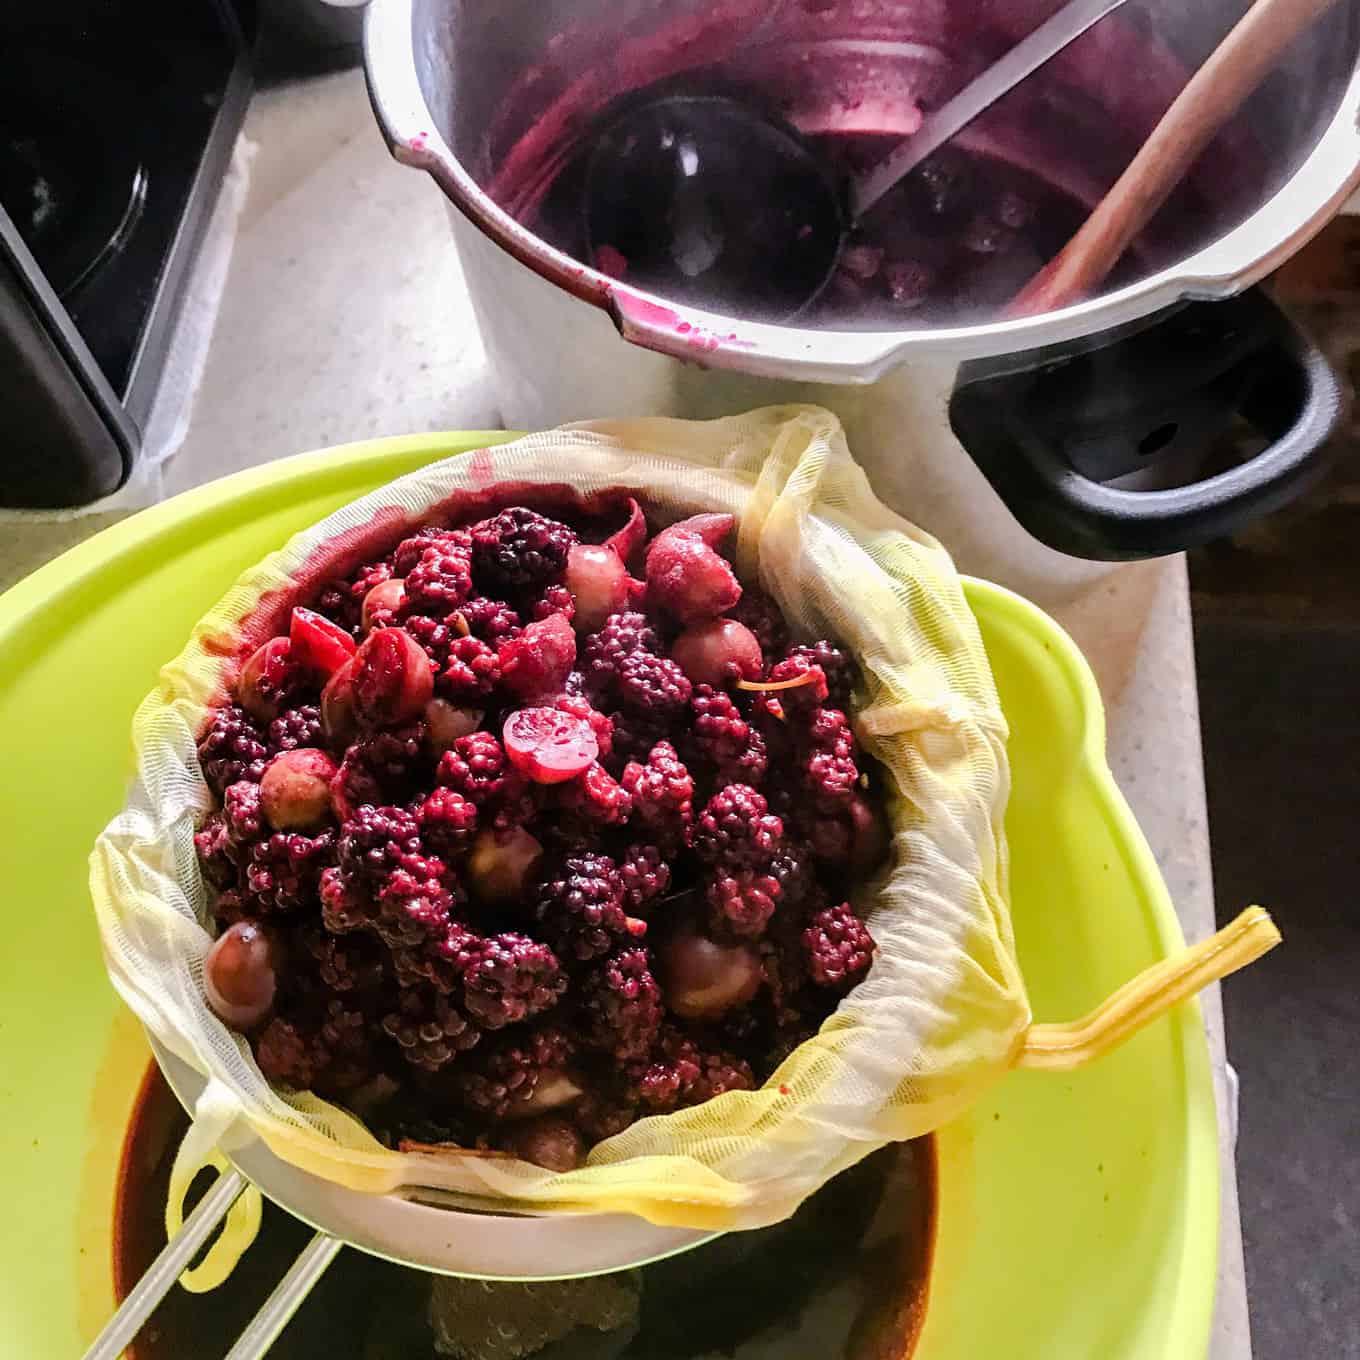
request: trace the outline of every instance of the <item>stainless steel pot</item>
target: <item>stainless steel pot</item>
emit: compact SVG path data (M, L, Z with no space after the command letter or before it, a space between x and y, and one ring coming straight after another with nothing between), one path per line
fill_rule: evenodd
M870 105L876 130L910 129L918 102L940 99L1053 9L1047 0L372 0L366 24L366 63L372 103L396 159L431 173L452 203L455 236L509 426L536 427L582 417L649 413L706 416L779 400L815 400L837 411L881 495L946 541L964 567L1049 599L1107 569L1091 560L1156 555L1214 536L1294 495L1315 477L1340 404L1339 386L1320 356L1262 300L1210 305L1244 291L1306 242L1360 181L1360 0L1346 0L1308 34L1213 146L1141 244L1140 276L1076 306L1029 319L870 331L764 324L672 303L605 276L547 244L512 214L544 189L594 115L617 95L697 67L781 91L790 120L808 131ZM1246 7L1242 0L1134 0L975 122L959 142L1037 172L1088 203L1104 192L1191 71ZM1205 472L1206 451L1242 416L1259 430L1266 448L1241 466Z

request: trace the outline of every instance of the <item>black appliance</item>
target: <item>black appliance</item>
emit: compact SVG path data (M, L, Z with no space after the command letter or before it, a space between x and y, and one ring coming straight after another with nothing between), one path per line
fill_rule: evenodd
M226 0L44 0L43 4L0 7L0 177L0 506L57 507L86 504L122 486L134 465L180 303L251 92L246 40L253 10Z

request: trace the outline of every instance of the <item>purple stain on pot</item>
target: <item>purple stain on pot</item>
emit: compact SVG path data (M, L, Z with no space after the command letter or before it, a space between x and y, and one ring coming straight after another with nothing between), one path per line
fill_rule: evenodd
M477 177L497 203L547 242L625 286L611 289L615 309L659 329L636 303L634 288L707 311L762 320L791 319L781 303L804 283L735 295L729 278L760 279L760 252L782 207L778 184L737 164L716 164L706 194L684 185L705 155L720 162L722 147L673 146L679 197L669 182L623 176L603 196L611 229L591 235L585 217L592 155L603 137L614 137L625 158L641 136L665 134L628 120L655 96L735 99L796 132L838 181L875 163L919 125L923 115L995 59L1054 8L1047 0L999 0L981 7L925 5L918 0L725 0L679 16L652 6L625 6L614 32L569 25L547 43L543 61L523 72L497 102L481 151ZM793 324L843 329L885 329L965 323L990 317L1060 248L1125 164L1185 80L1185 68L1152 31L1117 14L1104 21L980 118L886 197L847 237L835 273ZM1244 137L1230 133L1215 150L1215 172L1185 186L1110 285L1125 283L1204 237L1210 197L1222 198L1251 158ZM1140 80L1111 92L1109 70L1137 68ZM722 266L745 255L740 271Z

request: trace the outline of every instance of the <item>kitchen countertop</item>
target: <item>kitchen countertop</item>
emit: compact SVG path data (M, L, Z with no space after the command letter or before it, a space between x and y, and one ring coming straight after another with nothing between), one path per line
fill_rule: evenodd
M245 133L258 144L227 285L186 441L167 471L167 494L289 453L372 436L422 430L496 427L501 424L441 200L425 177L396 167L381 142L356 71L262 92L250 109ZM1155 853L1189 940L1213 933L1214 914L1187 576L1183 558L1124 566L1074 598L1044 602L1076 638L1095 671L1107 704L1109 762ZM1219 1098L1223 1177L1220 1280L1210 1360L1248 1360L1250 1349L1221 1012L1217 987L1202 998ZM0 585L106 523L99 515L47 525L27 524L0 549Z

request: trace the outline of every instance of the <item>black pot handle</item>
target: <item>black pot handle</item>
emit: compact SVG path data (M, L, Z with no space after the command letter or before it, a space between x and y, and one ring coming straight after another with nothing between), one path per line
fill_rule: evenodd
M1328 440L1338 426L1345 403L1341 383L1322 353L1259 289L1225 301L1187 303L1130 333L1109 333L1041 351L962 364L949 407L953 431L1020 523L1039 540L1070 555L1100 560L1128 560L1177 552L1226 534L1304 493L1326 471ZM1248 439L1260 448L1243 460L1242 445Z

